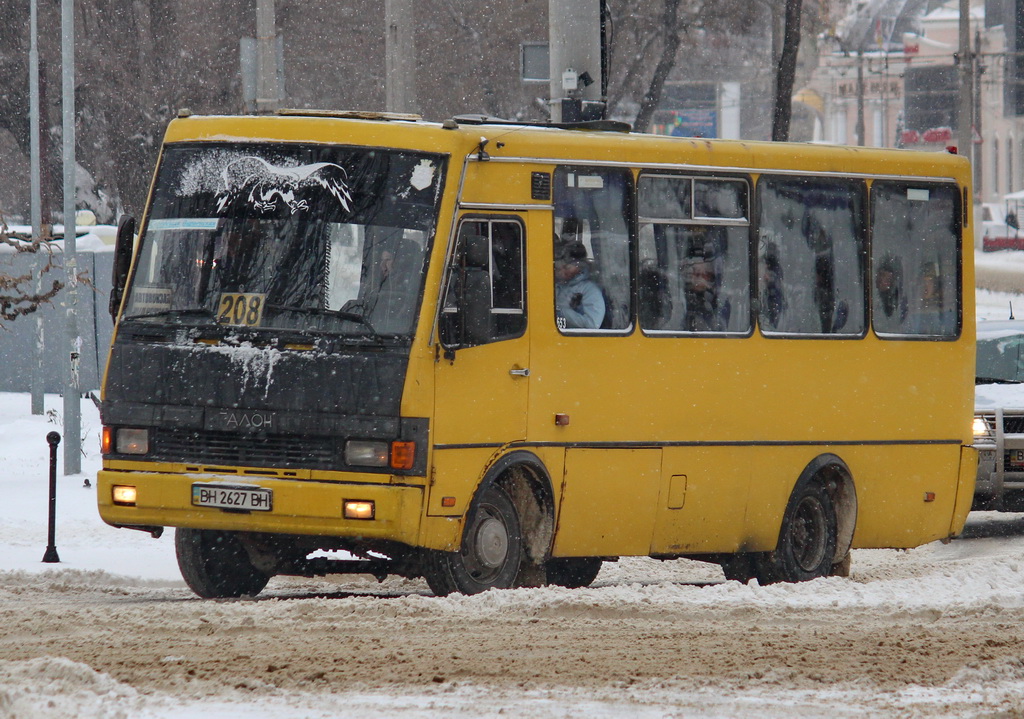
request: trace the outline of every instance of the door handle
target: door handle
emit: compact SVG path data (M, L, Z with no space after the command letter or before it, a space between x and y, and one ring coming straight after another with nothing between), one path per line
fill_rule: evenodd
M513 376L526 377L530 376L530 370L527 368L513 368L509 370L509 374Z

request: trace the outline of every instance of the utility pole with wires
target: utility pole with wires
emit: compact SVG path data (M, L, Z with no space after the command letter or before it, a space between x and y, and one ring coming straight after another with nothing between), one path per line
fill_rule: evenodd
M583 2L568 0L548 0L549 33L549 78L551 119L554 123L604 119L606 99L607 50L604 35L607 10L605 3L594 0Z
M973 58L970 45L970 0L959 0L959 45L957 58L960 83L957 122L957 153L973 161L973 139L974 77Z
M256 45L257 80L256 85L256 111L261 114L272 113L278 109L282 96L278 78L276 23L274 0L257 0Z
M385 0L385 107L387 111L398 113L417 113L416 77L415 18L415 4L413 0Z

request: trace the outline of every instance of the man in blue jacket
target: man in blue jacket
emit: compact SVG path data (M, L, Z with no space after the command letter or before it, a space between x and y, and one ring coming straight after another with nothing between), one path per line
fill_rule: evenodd
M556 248L554 271L556 284L556 320L560 329L599 329L603 322L606 308L603 294L599 286L590 277L590 270L587 260L587 251L583 243L575 240L567 242Z

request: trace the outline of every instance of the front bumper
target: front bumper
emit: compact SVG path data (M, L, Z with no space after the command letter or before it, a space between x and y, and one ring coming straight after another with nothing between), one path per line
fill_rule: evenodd
M99 513L104 522L116 526L141 527L182 527L236 531L313 535L350 538L371 541L393 541L416 545L419 537L424 494L422 487L375 484L365 482L322 481L229 475L163 473L104 469L99 472L97 492ZM218 482L266 488L273 491L273 510L243 512L192 505L192 484ZM373 520L344 519L341 508L346 500L374 501L376 509ZM112 497L113 485L129 485L137 488L137 500L134 506L114 505Z

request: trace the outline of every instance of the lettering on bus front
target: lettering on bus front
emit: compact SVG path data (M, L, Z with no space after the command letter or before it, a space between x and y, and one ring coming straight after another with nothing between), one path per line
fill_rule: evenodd
M214 413L208 428L218 430L259 429L270 430L273 424L273 414L269 412L257 411L229 410Z

